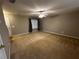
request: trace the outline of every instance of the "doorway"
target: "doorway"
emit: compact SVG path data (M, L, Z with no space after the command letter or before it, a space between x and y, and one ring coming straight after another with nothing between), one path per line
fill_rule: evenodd
M40 19L38 18L29 18L29 32L35 32L40 31Z

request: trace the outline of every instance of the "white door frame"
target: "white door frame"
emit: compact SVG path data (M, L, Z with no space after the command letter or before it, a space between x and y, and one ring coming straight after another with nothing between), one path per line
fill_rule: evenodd
M0 59L7 59L6 53L4 48L1 48L0 51ZM0 33L0 45L4 45L2 39L2 38Z

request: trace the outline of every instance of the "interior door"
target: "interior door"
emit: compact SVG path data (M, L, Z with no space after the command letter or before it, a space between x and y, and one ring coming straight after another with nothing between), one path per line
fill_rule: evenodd
M6 48L2 45L4 45L1 37L1 33L0 35L0 59L7 59L6 52L5 54L5 49L3 48Z

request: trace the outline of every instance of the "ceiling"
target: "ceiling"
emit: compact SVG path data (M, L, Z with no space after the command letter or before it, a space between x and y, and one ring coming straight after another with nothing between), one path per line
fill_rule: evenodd
M9 0L4 0L3 7L3 9L6 13L19 14L34 15L40 14L39 13L39 11L44 11L45 14L55 14L65 12L70 11L74 9L79 7L79 0L16 0L16 2L14 3L10 3Z

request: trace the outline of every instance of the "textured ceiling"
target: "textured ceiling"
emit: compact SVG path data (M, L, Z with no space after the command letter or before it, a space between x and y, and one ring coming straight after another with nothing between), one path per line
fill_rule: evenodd
M23 14L30 15L35 14L39 14L38 10L39 11L44 11L49 14L59 13L64 12L71 10L72 10L79 7L79 0L16 0L16 2L12 4L13 3L11 3L7 0L5 0L3 4L3 8L6 12L10 13L19 14Z

